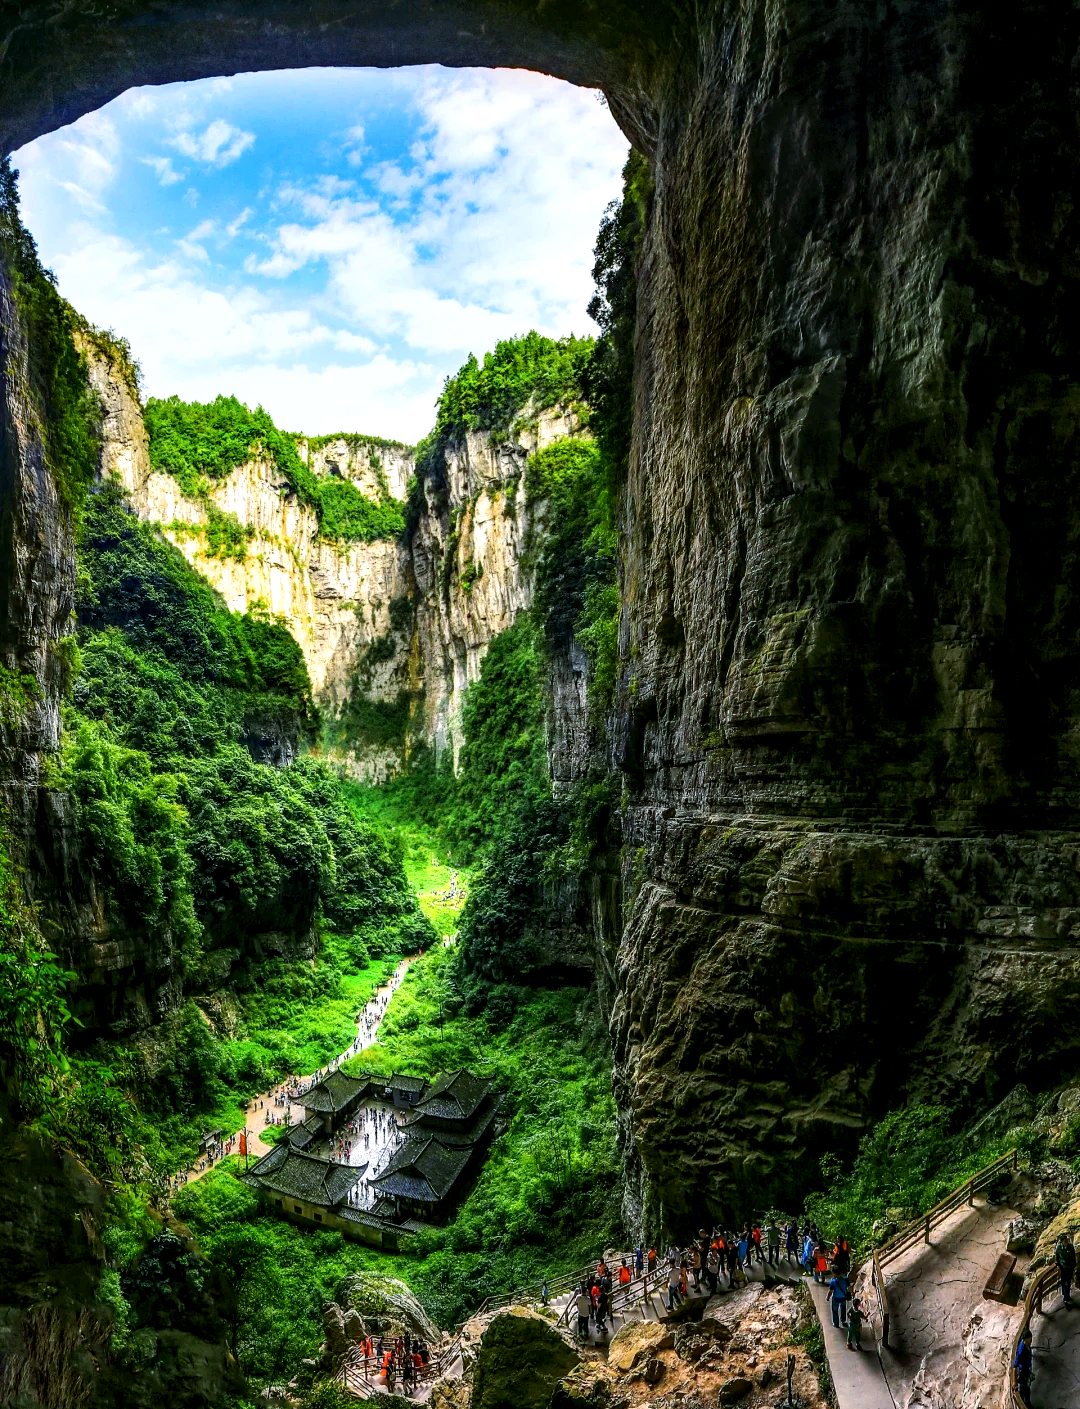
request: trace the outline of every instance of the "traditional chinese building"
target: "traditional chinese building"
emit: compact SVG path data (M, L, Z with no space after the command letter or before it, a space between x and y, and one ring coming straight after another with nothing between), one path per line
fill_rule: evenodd
M392 1207L398 1216L429 1222L443 1221L463 1191L469 1172L475 1168L489 1139L498 1108L498 1099L492 1095L490 1081L461 1070L439 1078L423 1093L405 1127L409 1138L371 1185L380 1198L379 1208Z

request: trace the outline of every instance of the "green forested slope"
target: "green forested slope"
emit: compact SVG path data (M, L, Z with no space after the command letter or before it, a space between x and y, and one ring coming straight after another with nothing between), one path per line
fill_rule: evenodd
M262 406L252 410L234 397L220 395L211 403L187 403L175 396L164 399L149 398L144 411L153 468L172 475L187 495L208 504L212 485L260 452L269 456L301 502L312 508L318 518L320 532L324 538L342 542L365 542L399 536L405 524L400 506L387 492L373 501L348 480L315 476L298 453L296 437L279 430ZM231 516L211 511L209 531L217 534L222 546L241 556L243 527ZM363 443L375 457L380 443L372 439Z

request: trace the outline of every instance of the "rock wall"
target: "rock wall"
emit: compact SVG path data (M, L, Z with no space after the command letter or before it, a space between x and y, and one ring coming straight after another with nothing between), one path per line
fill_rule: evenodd
M214 487L210 499L216 509L233 514L252 533L241 558L213 556L207 537L208 508L185 495L171 475L152 472L139 403L117 368L87 343L92 381L105 406L101 473L119 478L140 516L155 523L221 594L231 610L244 611L259 603L286 621L305 654L316 701L328 718L326 753L351 776L378 783L398 772L418 741L457 761L462 743L461 712L465 688L477 678L487 646L532 601L532 567L527 550L542 536L544 505L526 502L524 479L528 455L561 437L581 432L575 413L557 407L528 417L508 442L471 432L447 450L444 482L423 501L416 525L406 540L341 545L321 537L315 511L302 504L273 463L264 457L240 466ZM416 467L413 450L357 437L341 437L298 444L313 473L347 478L371 498L385 491L404 505ZM350 707L360 700L396 710L391 738L372 737ZM560 706L560 730L583 731L583 661L568 669L579 683Z
M896 9L785 0L785 4L717 3L649 101L657 124L640 123L657 182L639 274L634 450L624 500L622 663L614 732L625 783L624 916L611 1021L632 1217L696 1228L702 1206L740 1216L768 1196L797 1198L822 1149L852 1144L866 1121L908 1096L955 1101L974 1111L1022 1078L1034 1086L1076 1063L1080 1032L1077 746L1080 705L1076 419L1078 298L1076 20L1025 5L1006 12L926 3Z

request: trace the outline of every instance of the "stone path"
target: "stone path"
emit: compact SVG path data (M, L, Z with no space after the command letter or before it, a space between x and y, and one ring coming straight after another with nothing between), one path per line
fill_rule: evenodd
M1075 1409L1080 1403L1080 1309L1074 1297L1072 1309L1066 1311L1058 1291L1044 1301L1044 1314L1033 1316L1032 1329L1033 1372L1032 1377L1032 1403L1035 1409Z
M276 1098L287 1095L287 1082L281 1082L251 1099L247 1116L248 1154L252 1160L260 1158L273 1148L273 1143L262 1140L262 1133L271 1128L270 1117L289 1117L289 1124L303 1119L303 1108L297 1101L289 1102L283 1107L275 1104ZM411 960L405 957L400 963L388 983L379 987L358 1016L356 1039L347 1049L329 1062L322 1070L324 1074L338 1067L346 1060L373 1043L386 1013L390 998L403 981ZM370 1174L374 1175L396 1147L390 1123L371 1119L354 1145L350 1163L370 1165ZM191 1183L204 1176L214 1165L208 1164L203 1168L194 1170L185 1182ZM363 1142L364 1132L370 1136L371 1142L365 1149ZM313 1076L301 1078L301 1085L309 1085ZM325 1142L327 1147L317 1152L329 1155L329 1142ZM385 1103L372 1103L382 1109L391 1110Z
M902 1409L973 1409L1000 1400L1012 1338L1022 1314L1020 1308L982 1299L982 1289L1006 1243L1006 1225L1016 1212L1004 1206L988 1206L983 1196L977 1196L975 1206L962 1205L932 1230L930 1246L919 1243L884 1268L891 1313L890 1348L881 1350L881 1362L895 1403ZM1028 1259L1019 1256L1016 1269L1022 1273ZM876 1310L875 1296L860 1291Z
M864 1322L862 1329L862 1352L848 1351L846 1344L846 1330L833 1327L827 1286L807 1277L806 1281L822 1326L827 1356L839 1409L894 1409L894 1402L877 1355L871 1328Z

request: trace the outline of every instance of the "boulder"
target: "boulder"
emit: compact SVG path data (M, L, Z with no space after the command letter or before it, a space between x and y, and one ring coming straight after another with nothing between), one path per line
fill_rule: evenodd
M727 1343L732 1338L732 1331L724 1322L713 1318L695 1323L680 1326L675 1335L674 1348L681 1359L696 1363L707 1351Z
M751 1380L743 1377L734 1377L724 1382L721 1386L718 1393L718 1404L723 1405L736 1403L752 1392L753 1384Z
M333 1366L341 1365L347 1351L344 1315L340 1306L335 1303L324 1303L323 1310L324 1334L326 1345L326 1357Z
M469 1383L462 1379L441 1378L432 1384L430 1398L430 1402L434 1409L470 1409L471 1389Z
M526 1308L514 1306L505 1309L496 1315L484 1331L472 1369L472 1409L546 1409L557 1382L570 1374L580 1361L580 1354L568 1336L564 1336L542 1317Z
M665 1365L654 1356L650 1356L646 1361L640 1372L640 1376L647 1385L653 1385L659 1382L665 1372Z
M765 1287L760 1283L753 1282L732 1292L712 1296L706 1306L702 1323L715 1320L721 1323L733 1332L765 1293Z
M1025 1217L1019 1216L1010 1220L1006 1227L1006 1248L1009 1253L1016 1253L1033 1249L1040 1230L1040 1225Z
M612 1368L622 1372L630 1371L658 1352L673 1348L676 1342L676 1335L673 1330L657 1322L630 1322L623 1326L612 1339L609 1346L608 1363Z
M367 1330L373 1333L419 1336L430 1344L438 1344L440 1332L408 1286L398 1278L371 1272L361 1272L347 1277L338 1292L337 1300L342 1308L355 1310L360 1316Z
M344 1315L344 1332L347 1341L352 1344L356 1344L364 1340L366 1332L363 1320L359 1312L353 1308L349 1308Z

